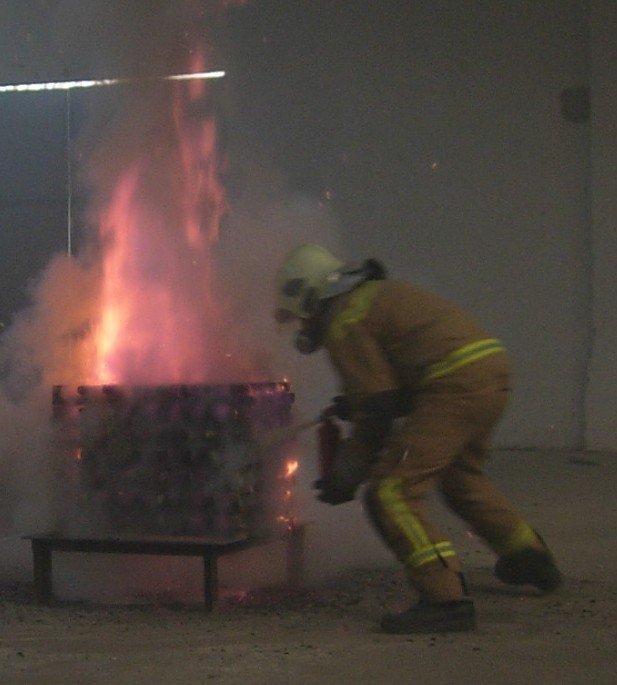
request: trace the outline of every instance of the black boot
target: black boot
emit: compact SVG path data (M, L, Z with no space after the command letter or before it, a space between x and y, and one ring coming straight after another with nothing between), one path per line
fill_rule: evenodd
M382 618L381 625L384 632L401 634L451 632L467 631L475 629L476 623L474 604L471 600L464 600L434 603L421 600L405 612L398 614L387 614Z
M563 582L563 578L555 563L552 555L548 549L542 550L528 548L511 555L501 557L496 563L494 571L496 577L503 582L515 585L531 585L543 592L547 593L555 591Z

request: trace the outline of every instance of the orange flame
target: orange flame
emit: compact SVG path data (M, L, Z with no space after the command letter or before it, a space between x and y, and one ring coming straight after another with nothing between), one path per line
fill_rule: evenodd
M110 200L98 219L103 248L100 314L96 335L95 382L108 383L130 382L155 383L203 382L220 363L216 356L225 356L218 348L222 314L213 297L214 273L211 250L218 237L220 222L227 209L225 193L218 175L216 124L205 98L205 81L174 84L164 131L159 131L159 138L145 146L141 158L128 160L112 189ZM204 71L203 59L198 57L191 70Z
M291 478L297 471L300 463L296 460L289 460L286 464L286 469L285 478Z

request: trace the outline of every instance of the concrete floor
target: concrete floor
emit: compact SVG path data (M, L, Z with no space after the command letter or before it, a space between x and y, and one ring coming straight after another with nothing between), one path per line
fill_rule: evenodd
M4 684L165 685L171 682L194 683L297 684L366 683L480 684L613 685L617 682L617 523L617 455L534 452L498 452L489 470L549 542L567 579L559 593L544 597L503 586L491 576L493 557L458 522L438 508L437 513L462 555L478 611L479 625L474 633L442 635L387 636L376 630L381 612L402 607L410 600L400 574L368 530L356 521L363 515L358 504L323 510L309 532L308 549L309 582L303 590L293 593L274 588L241 595L231 593L219 610L207 616L194 606L143 604L136 606L67 601L43 608L32 604L29 584L0 567L5 579L0 602L0 682ZM25 560L21 570L30 573Z

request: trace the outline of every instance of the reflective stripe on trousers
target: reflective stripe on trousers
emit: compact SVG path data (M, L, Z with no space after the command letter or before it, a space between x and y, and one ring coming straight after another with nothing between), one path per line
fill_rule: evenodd
M403 562L409 570L428 563L456 556L456 552L449 541L431 542L425 530L417 516L409 509L402 492L402 480L398 478L385 478L378 483L377 494L378 500L385 514L404 536L410 546L410 552L407 558Z

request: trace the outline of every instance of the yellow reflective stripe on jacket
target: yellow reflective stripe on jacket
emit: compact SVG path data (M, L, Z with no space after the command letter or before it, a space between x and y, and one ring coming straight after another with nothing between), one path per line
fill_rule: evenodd
M433 561L437 561L442 558L456 557L456 553L451 543L447 541L442 541L421 549L416 550L408 557L407 562L408 567L414 568Z
M482 358L495 353L505 351L505 348L499 339L492 338L477 341L466 345L459 348L448 355L444 359L425 368L421 381L425 382L439 378L447 375Z
M379 289L381 288L383 281L372 280L364 283L357 287L351 294L347 307L336 315L331 322L328 331L327 336L335 341L340 340L345 337L348 327L364 319Z
M413 551L414 550L427 548L433 546L419 520L408 507L402 493L402 481L398 478L386 478L380 481L377 492L379 500L386 514L400 530L408 541Z

